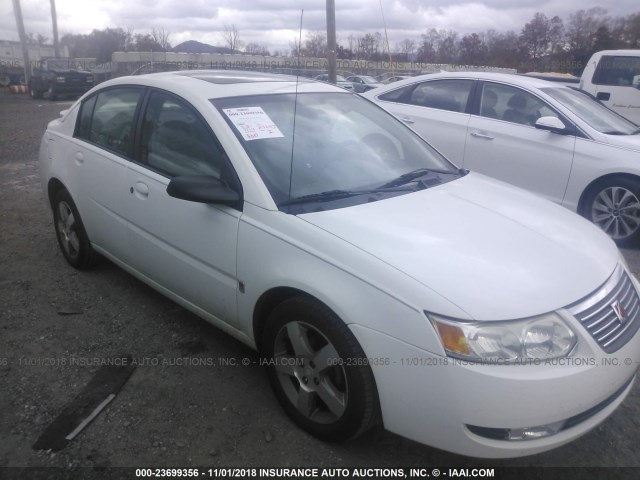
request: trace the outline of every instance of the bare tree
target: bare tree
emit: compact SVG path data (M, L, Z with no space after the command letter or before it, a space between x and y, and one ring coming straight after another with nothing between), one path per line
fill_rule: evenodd
M154 28L151 33L151 36L153 39L160 47L163 51L167 51L171 49L171 45L169 41L170 32L166 31L163 27L157 28L159 29Z
M234 24L230 25L225 25L224 30L222 34L225 45L228 48L233 52L234 52L240 49L242 45L238 31Z
M400 52L402 56L404 61L409 61L411 56L416 49L416 41L409 39L404 39L396 45L396 51Z
M313 31L307 33L302 50L303 57L304 56L316 58L323 58L326 56L327 48L326 32L318 31Z
M256 43L251 42L246 45L245 50L244 48L245 53L255 55L269 56L271 54L270 53L266 46Z

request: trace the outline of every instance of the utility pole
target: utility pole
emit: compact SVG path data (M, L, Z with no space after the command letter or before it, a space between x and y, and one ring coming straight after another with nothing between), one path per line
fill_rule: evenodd
M13 0L14 13L15 15L17 26L21 44L23 56L25 79L26 84L29 85L30 81L31 73L27 44L22 15L20 4L19 0Z
M60 52L58 32L57 21L57 16L56 9L55 0L51 0L51 11L53 31L53 37L55 57L61 57Z
M335 0L326 0L327 34L327 44L328 50L327 54L328 64L328 78L329 82L335 84L337 83L336 65L336 35L335 12Z

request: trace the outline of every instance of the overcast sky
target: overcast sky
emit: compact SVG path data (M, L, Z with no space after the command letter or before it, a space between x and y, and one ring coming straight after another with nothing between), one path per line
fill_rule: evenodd
M288 51L291 43L298 35L301 9L304 9L303 31L316 30L326 30L326 5L324 0L68 0L56 0L60 36L69 33L89 33L94 29L121 27L139 33L148 33L154 28L162 28L170 33L169 41L173 46L190 39L216 45L224 45L221 33L226 25L235 25L244 44L254 42L273 50ZM420 34L431 28L452 29L462 34L493 29L500 31L514 30L518 33L538 10L550 17L557 15L566 21L570 13L597 6L607 9L610 15L617 16L640 12L640 2L636 0L602 0L593 3L588 0L488 0L482 1L448 0L382 0L382 7L392 50L398 41L408 38L418 41ZM346 46L349 34L361 35L378 31L384 34L380 0L336 0L336 19L339 42ZM26 32L46 36L51 42L50 0L21 0ZM18 40L12 0L0 0L0 40Z

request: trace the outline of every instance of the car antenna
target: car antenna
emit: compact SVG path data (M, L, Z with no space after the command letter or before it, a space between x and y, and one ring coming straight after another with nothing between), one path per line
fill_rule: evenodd
M292 134L291 160L290 171L289 187L288 192L288 199L290 202L291 198L292 181L293 171L294 154L295 140L296 118L297 109L298 87L299 83L300 67L301 40L303 20L304 9L302 9L301 12L299 32L299 37L296 67L296 81L294 103L294 110Z

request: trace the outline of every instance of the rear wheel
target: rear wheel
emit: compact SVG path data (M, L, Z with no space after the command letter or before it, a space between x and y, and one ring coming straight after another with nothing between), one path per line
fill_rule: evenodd
M304 297L297 297L284 302L274 309L267 321L263 338L263 352L267 361L269 378L275 394L289 416L302 428L317 437L331 441L344 440L355 437L373 426L377 411L377 396L374 378L363 351L347 326L329 309L318 301Z
M620 245L624 245L637 242L640 237L640 181L630 178L618 177L608 179L601 182L591 189L585 199L583 212L588 219L598 226Z
M48 97L50 101L55 101L57 98L57 94L53 87L49 87L48 92Z
M40 99L42 96L42 91L41 91L34 87L30 87L29 92L32 99Z
M82 270L90 267L95 263L97 256L91 245L76 207L67 190L60 190L55 194L53 202L53 208L54 226L58 242L63 255L69 264L75 268Z

